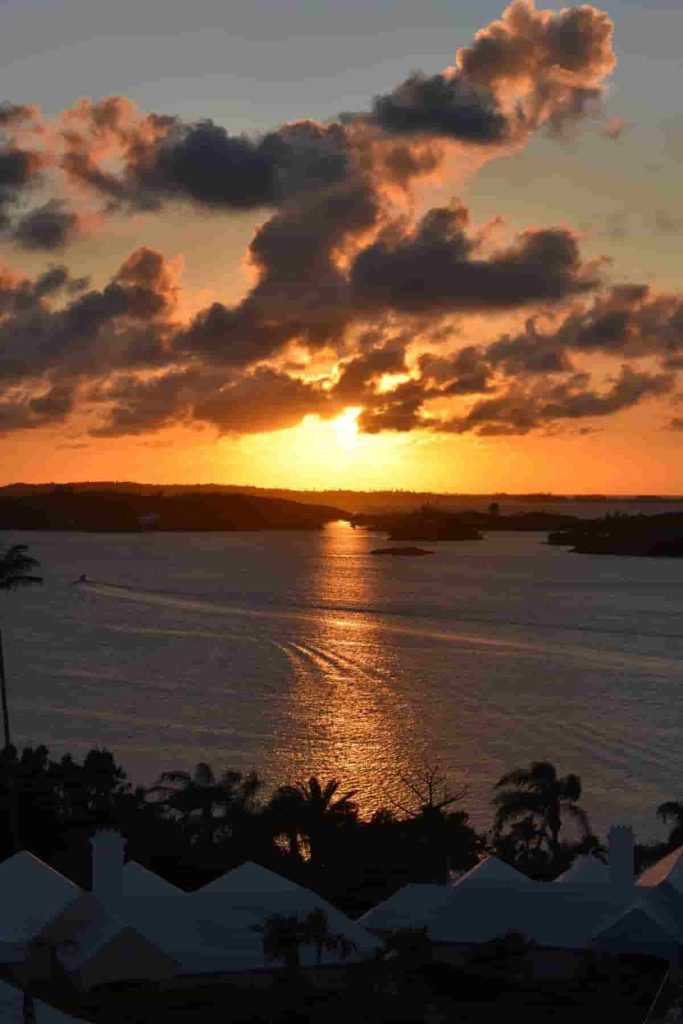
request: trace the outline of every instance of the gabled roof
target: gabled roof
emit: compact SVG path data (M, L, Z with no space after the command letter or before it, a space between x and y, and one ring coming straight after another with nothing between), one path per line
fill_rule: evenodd
M593 856L584 856L576 859L569 869L555 880L555 884L589 885L600 884L610 884L610 872L608 866Z
M154 897L160 898L187 895L183 890L175 886L160 876L134 861L128 861L123 868L123 894L125 898Z
M593 932L593 937L603 944L611 942L638 948L644 951L653 946L676 946L679 940L665 916L653 905L640 903L624 909L615 915L600 922Z
M482 885L531 886L538 884L530 878L493 855L488 855L453 884L452 889L459 889Z
M196 891L203 894L235 893L242 892L274 893L297 890L298 886L294 883L274 872L252 861L247 861L238 867L229 871Z
M450 889L447 885L410 883L360 917L358 923L372 931L387 932L406 927L416 928L429 927L440 907L448 900Z
M72 882L30 853L23 851L0 863L0 901L2 930L10 940L26 940L35 936L67 907L82 895L82 890Z
M636 886L648 888L656 886L663 882L667 882L679 891L683 893L683 845L674 850L642 873L636 882Z
M346 959L351 962L370 957L381 944L374 936L315 893L253 863L247 863L200 890L180 899L159 900L154 898L123 899L119 913L134 928L175 960L185 974L271 969L276 965L265 958L262 946L262 930L268 918L276 914L304 918L317 908L325 911L330 931L343 935L355 948ZM302 964L314 963L316 952L313 947L302 946L299 952ZM333 964L341 961L337 951L323 951L323 964Z

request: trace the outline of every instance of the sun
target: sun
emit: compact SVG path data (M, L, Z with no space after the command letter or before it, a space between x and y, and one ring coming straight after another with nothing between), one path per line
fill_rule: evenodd
M357 418L361 410L360 407L348 408L332 422L335 429L337 444L340 448L347 450L355 448L359 443Z

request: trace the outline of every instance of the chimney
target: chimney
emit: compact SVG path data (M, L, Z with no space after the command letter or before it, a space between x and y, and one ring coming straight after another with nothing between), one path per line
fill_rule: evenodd
M608 836L610 883L615 893L627 896L635 884L634 871L634 857L635 849L633 829L629 826L611 826Z
M92 895L105 906L114 910L123 898L123 871L125 856L126 840L117 830L105 829L97 831L90 841L92 848Z

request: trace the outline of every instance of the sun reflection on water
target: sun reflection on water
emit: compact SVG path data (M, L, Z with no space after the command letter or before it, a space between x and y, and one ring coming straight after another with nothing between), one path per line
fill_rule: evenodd
M361 612L340 615L333 606L372 606L378 595L379 571L371 557L362 558L368 547L368 535L336 523L324 536L318 571L310 580L312 600L322 608L318 619L296 643L290 643L286 652L291 664L291 677L280 729L271 760L277 778L302 779L314 774L339 778L346 789L359 787L362 807L366 813L388 803L397 789L400 767L411 760L410 731L405 729L405 716L412 712L395 685L396 653L380 635L381 627L375 615ZM367 571L359 572L359 563L367 562Z

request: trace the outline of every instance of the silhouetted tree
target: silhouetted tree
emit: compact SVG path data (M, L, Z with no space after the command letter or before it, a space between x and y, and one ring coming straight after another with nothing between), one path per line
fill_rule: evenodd
M357 822L358 810L353 800L356 790L339 794L341 782L334 779L323 785L316 777L311 777L308 781L279 787L271 799L268 810L273 823L274 833L287 837L290 853L294 856L301 856L302 846L307 846L312 865L318 868L323 867L330 840L335 832Z
M575 773L559 778L555 766L548 762L534 762L527 768L518 768L504 775L493 788L499 791L493 800L496 807L495 830L499 835L505 825L523 820L528 830L530 821L537 823L542 829L551 855L555 860L561 852L559 836L564 817L569 817L577 823L583 835L591 834L587 813L577 805L582 791L580 778Z
M28 547L24 545L12 545L0 557L0 590L13 591L24 587L43 584L43 578L32 573L39 567L39 562L28 554ZM2 703L4 738L5 747L9 746L11 742L6 680L2 642L2 633L0 629L0 692Z
M430 881L446 882L450 868L471 866L475 859L474 854L475 832L468 826L468 815L462 811L453 812L446 809L465 798L469 789L466 784L452 791L438 764L434 765L425 764L417 768L411 775L400 777L408 799L394 802L411 824L411 830L423 851L422 860Z
M244 774L234 771L225 771L217 777L208 763L199 762L193 773L182 771L169 771L162 773L158 781L148 792L160 796L163 808L180 821L191 841L201 841L212 843L230 833L238 820L243 821L254 810L256 795L261 783L255 772Z

